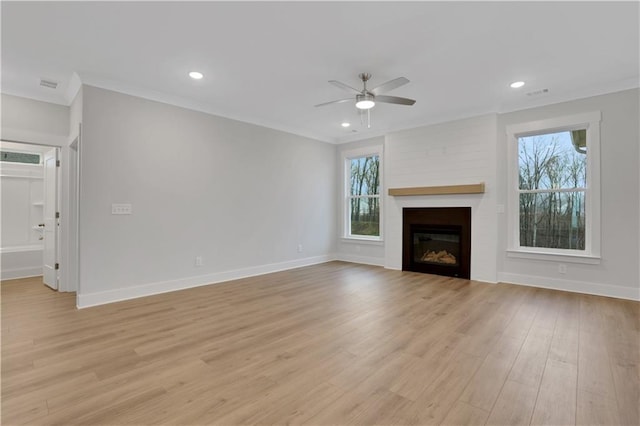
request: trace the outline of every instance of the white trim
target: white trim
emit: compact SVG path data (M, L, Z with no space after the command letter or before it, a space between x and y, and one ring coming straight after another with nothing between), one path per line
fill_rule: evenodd
M574 188L558 188L538 189L526 190L520 189L519 192L521 194L535 194L558 193L569 193L586 192L588 188L584 187L576 187Z
M522 137L566 130L573 128L577 129L583 126L588 126L592 123L601 121L601 111L595 111L593 112L584 113L547 119L515 124L506 126L506 131L508 136Z
M508 157L507 162L508 171L507 180L508 190L507 215L508 257L519 257L553 261L558 260L556 256L564 256L559 260L571 262L570 257L576 263L599 263L601 238L600 161L600 123L602 115L600 111L590 112L510 125L506 127ZM586 129L587 135L587 183L585 191L585 250L578 253L574 250L533 248L520 246L519 239L519 196L521 192L518 187L518 138L521 137L574 129ZM585 261L579 262L579 257Z
M41 176L21 175L8 174L0 173L0 177L5 178L15 178L26 179L37 180L41 180L44 178Z
M367 241L384 243L384 210L385 198L381 196L384 192L384 145L373 145L341 151L342 170L341 181L342 210L340 227L341 231L340 238L344 241L351 240L355 240L359 242ZM379 160L379 194L370 196L360 196L360 198L377 198L379 201L379 236L375 237L370 237L350 234L349 206L350 192L349 184L350 170L349 161L358 158L367 157L369 156L377 156Z
M78 126L78 133L69 139L69 143L68 147L64 152L66 161L64 182L62 182L63 190L61 194L63 198L63 204L62 208L65 212L62 218L61 229L63 238L60 239L61 243L61 260L60 283L58 291L65 292L77 292L78 268L77 258L79 243L78 235L79 223L79 204L77 201L79 198L79 175L78 171L79 167L79 124ZM76 187L74 191L71 191L72 187ZM71 166L75 164L75 168Z
M378 238L374 238L358 237L353 236L349 237L340 237L340 242L344 243L353 244L361 244L379 246L384 246L384 240Z
M66 90L64 95L66 102L65 106L70 106L80 90L82 86L82 82L77 72L73 72L68 84L67 90Z
M42 266L37 267L31 267L11 269L1 271L1 281L16 279L33 277L38 276L42 276Z
M23 252L38 251L42 251L44 246L40 245L25 245L23 246L16 246L4 247L0 248L0 254L15 253Z
M158 282L93 293L77 294L77 305L79 309L148 296L202 286L221 283L229 281L307 266L324 263L335 260L335 255L324 255L288 261L257 266L236 270L227 271L167 281Z
M638 301L640 301L640 288L636 287L627 287L597 283L593 283L536 276L508 273L499 273L499 282L535 287L578 293L588 294Z
M507 257L528 259L545 261L562 262L588 264L600 264L601 260L600 256L590 256L579 253L569 253L568 249L566 253L555 251L556 252L533 251L513 249L507 249Z
M336 260L353 263L370 265L384 267L385 260L384 257L379 257L361 256L341 253L336 256Z
M390 266L385 264L384 267L385 269L397 271L402 271L401 267L396 267Z

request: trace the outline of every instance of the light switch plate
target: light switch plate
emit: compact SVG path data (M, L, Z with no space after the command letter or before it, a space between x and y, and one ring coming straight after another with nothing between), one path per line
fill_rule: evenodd
M130 204L112 204L112 215L131 215L132 213L132 205Z

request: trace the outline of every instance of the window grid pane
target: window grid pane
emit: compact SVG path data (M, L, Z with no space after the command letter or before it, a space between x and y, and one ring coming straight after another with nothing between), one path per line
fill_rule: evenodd
M586 135L586 129L570 131L565 131L518 138L519 178L519 189L524 190L581 188L586 188L586 162L587 158Z
M585 250L585 191L567 192L560 192L556 191L545 193L523 193L519 194L520 238L520 247L527 247L550 248L581 250Z
M349 194L353 196L364 195L375 195L379 194L379 156L367 156L349 160L350 175L349 190L350 190Z
M357 236L380 236L379 211L379 197L349 197L349 207L350 235Z
M0 161L5 162L21 163L30 164L40 164L40 154L22 153L4 151L0 151Z

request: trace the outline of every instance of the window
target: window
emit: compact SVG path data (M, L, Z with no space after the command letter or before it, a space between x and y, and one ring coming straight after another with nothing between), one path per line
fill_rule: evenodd
M600 113L594 113L548 120L509 127L507 131L510 137L510 185L512 189L509 207L511 253L542 255L559 255L594 258L599 256L599 129Z
M381 178L380 155L376 152L358 156L347 156L345 163L346 188L345 217L345 233L347 238L355 238L381 240L380 221L381 213L380 182Z
M519 246L524 247L540 247L585 250L585 204L587 156L586 145L586 128L578 130L556 132L518 138L519 178Z
M40 154L26 153L15 152L5 151L0 151L0 161L5 162L21 163L32 164L40 164Z

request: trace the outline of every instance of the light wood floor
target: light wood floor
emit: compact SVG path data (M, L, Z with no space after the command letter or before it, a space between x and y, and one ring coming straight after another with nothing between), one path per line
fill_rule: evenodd
M336 424L554 424L639 425L640 303L502 284L494 285L337 262L77 311L73 294L59 294L45 288L37 278L2 282L2 424L106 425L125 424Z

